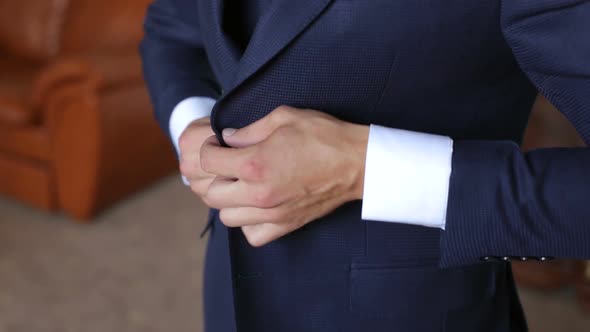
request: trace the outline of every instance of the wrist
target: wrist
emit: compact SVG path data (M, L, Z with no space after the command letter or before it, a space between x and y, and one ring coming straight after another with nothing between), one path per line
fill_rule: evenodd
M353 158L351 160L352 164L350 168L353 172L352 177L353 181L351 189L352 199L350 200L359 200L363 198L364 183L365 173L366 157L369 133L369 126L364 125L350 124L349 132L351 136L351 149Z
M200 118L199 118L192 121L189 126L192 125L200 126L203 125L210 125L210 117L208 116Z

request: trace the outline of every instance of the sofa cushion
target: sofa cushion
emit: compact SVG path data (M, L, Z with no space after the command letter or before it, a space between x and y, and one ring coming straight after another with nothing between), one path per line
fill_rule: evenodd
M68 0L0 0L0 49L8 51L14 55L36 60L45 60L55 55L59 52L61 28L65 15Z
M30 94L34 79L39 70L39 66L26 61L8 58L0 53L0 125L20 126L33 123L37 120L37 113L30 105Z

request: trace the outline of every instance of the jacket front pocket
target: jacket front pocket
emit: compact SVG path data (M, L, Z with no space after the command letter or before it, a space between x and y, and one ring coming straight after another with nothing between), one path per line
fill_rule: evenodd
M372 318L417 319L441 319L445 312L451 309L463 307L481 302L492 297L495 292L496 271L492 264L484 264L451 269L425 268L403 268L387 267L372 265L352 264L350 275L350 311L356 314Z

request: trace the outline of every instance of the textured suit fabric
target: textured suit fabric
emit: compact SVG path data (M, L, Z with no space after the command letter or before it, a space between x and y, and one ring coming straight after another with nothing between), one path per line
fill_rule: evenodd
M578 0L478 1L445 1L275 0L262 14L244 52L236 53L223 26L223 0L157 0L147 13L145 38L142 47L146 76L153 98L157 117L165 131L174 105L192 95L219 98L212 112L212 127L218 135L223 128L240 128L261 118L281 104L320 110L349 122L378 125L451 136L455 140L446 230L360 220L361 202L351 202L300 230L259 249L250 247L239 230L224 228L214 210L211 215L212 227L205 274L205 323L207 331L518 331L527 330L507 263L482 263L481 256L546 256L590 258L588 213L590 154L586 149L547 149L521 154L518 148L537 88L575 124L585 140L590 142L590 38L583 38L590 30L590 2Z
M234 40L238 49L242 52L246 49L248 43L260 18L263 14L266 8L270 6L272 0L227 0L224 2L223 19L223 28L228 35L230 37Z

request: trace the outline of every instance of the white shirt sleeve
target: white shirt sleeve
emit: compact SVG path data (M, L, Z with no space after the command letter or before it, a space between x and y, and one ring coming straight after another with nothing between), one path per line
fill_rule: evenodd
M452 139L448 137L383 127L371 124L369 134L366 160L362 209L362 219L389 222L403 223L441 228L445 227L452 159L453 145Z
M216 101L214 99L207 97L190 97L180 102L173 110L169 122L169 128L172 140L173 143L178 155L180 156L179 141L180 137L189 124L198 119L210 116L213 107ZM189 184L185 177L181 177L185 185Z

